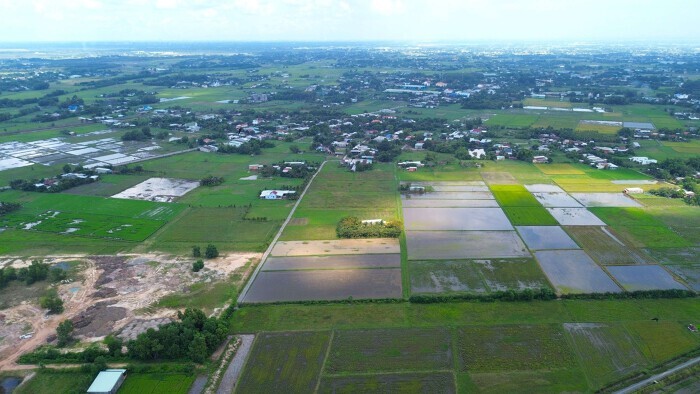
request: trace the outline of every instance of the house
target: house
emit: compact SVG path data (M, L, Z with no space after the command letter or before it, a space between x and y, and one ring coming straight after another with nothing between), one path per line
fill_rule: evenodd
M271 200L277 200L284 199L288 198L289 195L297 193L295 192L297 191L283 190L263 190L260 195L261 200L262 199Z
M111 174L113 171L111 169L102 167L98 167L93 170L98 174Z
M250 164L248 167L249 171L257 171L261 170L264 166L265 165L257 164Z
M88 394L115 394L123 383L126 377L126 369L106 369L108 370L101 371L90 386L87 391Z
M473 150L468 150L469 155L473 158L475 158L479 159L486 156L486 153L484 149L475 149Z
M532 163L539 164L546 163L548 162L548 158L545 156L534 156L532 162Z
M658 162L658 161L654 159L650 159L647 157L630 157L629 160L639 164L644 165L654 164Z
M415 150L420 150L424 149L424 143L416 143L414 147Z

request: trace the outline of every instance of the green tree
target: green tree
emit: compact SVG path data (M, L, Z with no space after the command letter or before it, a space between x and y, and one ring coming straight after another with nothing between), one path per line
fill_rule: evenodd
M70 343L73 339L72 335L74 328L73 324L71 320L63 320L58 326L56 330L58 342L58 346L61 347L65 346Z
M190 343L188 349L188 355L191 360L196 363L203 363L205 360L208 354L206 343L204 335L200 333L196 333L193 339Z
M202 269L204 268L204 262L200 259L196 261L195 261L192 266L192 271L194 272L198 272Z
M71 166L69 164L65 164L62 169L64 173L70 173L72 170Z
M67 273L66 271L62 269L57 267L52 267L49 271L48 277L51 282L57 282L63 280L67 278Z
M290 145L289 148L290 152L294 153L295 154L299 153L301 151L299 147L296 145Z
M205 258L210 259L218 257L219 255L218 249L212 244L208 244L206 249L205 252Z
M63 302L55 289L50 289L46 294L46 295L40 298L40 306L43 308L48 309L50 314L57 314L63 312L64 309Z
M192 253L193 257L201 257L201 247L196 245L192 247Z
M104 340L104 342L108 349L109 354L113 356L120 356L122 351L123 342L122 339L116 337L112 335L108 335Z

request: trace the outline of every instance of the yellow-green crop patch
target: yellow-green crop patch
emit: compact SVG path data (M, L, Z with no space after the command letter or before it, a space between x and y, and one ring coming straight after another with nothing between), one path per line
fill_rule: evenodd
M692 333L687 329L686 325L676 321L648 321L640 321L628 322L624 324L627 329L639 343L641 343L640 349L648 359L655 363L660 363L697 348L700 344L700 338Z
M535 226L539 225L543 226L558 225L558 223L554 217L544 208L540 206L538 207L523 207L521 206L511 207L505 206L503 210L513 226Z
M194 375L168 373L131 373L119 390L119 394L170 394L187 393L195 379Z

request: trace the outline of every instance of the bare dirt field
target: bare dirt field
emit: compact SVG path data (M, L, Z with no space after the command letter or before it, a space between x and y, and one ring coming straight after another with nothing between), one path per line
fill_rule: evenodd
M284 257L269 257L265 262L262 268L263 271L298 270L317 269L339 269L362 268L399 268L401 264L400 254L374 254L372 255L350 255L316 256Z
M577 200L586 207L642 207L639 203L632 198L623 193L571 193L571 196Z
M678 282L665 270L661 266L655 265L635 265L631 266L611 266L607 268L614 278L628 291L647 290L656 290L677 289L686 290L687 288Z
M100 340L107 334L118 331L135 321L140 322L129 327L129 336L133 336L153 325L148 321L160 318L160 324L177 312L166 308L153 308L154 303L163 297L178 292L184 292L190 286L197 283L216 283L245 268L249 260L260 258L259 254L229 254L206 262L205 269L196 274L191 272L192 260L165 255L73 256L51 256L44 259L54 262L82 260L80 275L82 280L55 286L64 302L65 311L58 315L45 315L45 311L39 308L36 299L27 301L14 307L0 311L4 318L0 328L0 370L26 368L13 363L20 355L44 343L54 335L57 324L66 319L73 319L76 337L88 341ZM34 331L33 338L20 340L18 335Z
M398 298L402 297L401 274L401 269L397 268L383 269L326 270L306 271L260 271L256 277L255 281L246 294L245 302L267 302L318 300L341 300L351 297L355 299L382 298Z
M178 197L180 197L199 186L199 182L189 180L165 178L151 178L147 180L121 192L112 196L114 198L133 199L162 202L171 202Z
M302 256L325 255L373 254L391 254L400 253L399 239L381 238L376 239L350 239L319 241L281 241L277 242L271 252L271 256Z
M406 230L460 230L464 231L469 230L512 230L513 228L502 209L498 208L404 208L403 211Z
M515 231L406 231L408 255L409 260L439 260L454 259L489 258L531 257L525 245Z
M555 226L516 226L516 228L530 250L556 249L579 249L578 245L566 233L561 227Z
M565 294L576 293L620 292L621 290L609 276L582 250L553 250L549 251L539 251L534 253L545 274L558 291Z

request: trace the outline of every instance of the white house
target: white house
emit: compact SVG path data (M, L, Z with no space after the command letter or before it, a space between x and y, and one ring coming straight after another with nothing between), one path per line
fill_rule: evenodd
M261 200L262 199L271 200L277 200L284 199L288 198L289 195L297 193L295 192L297 191L283 190L263 190L260 195Z

